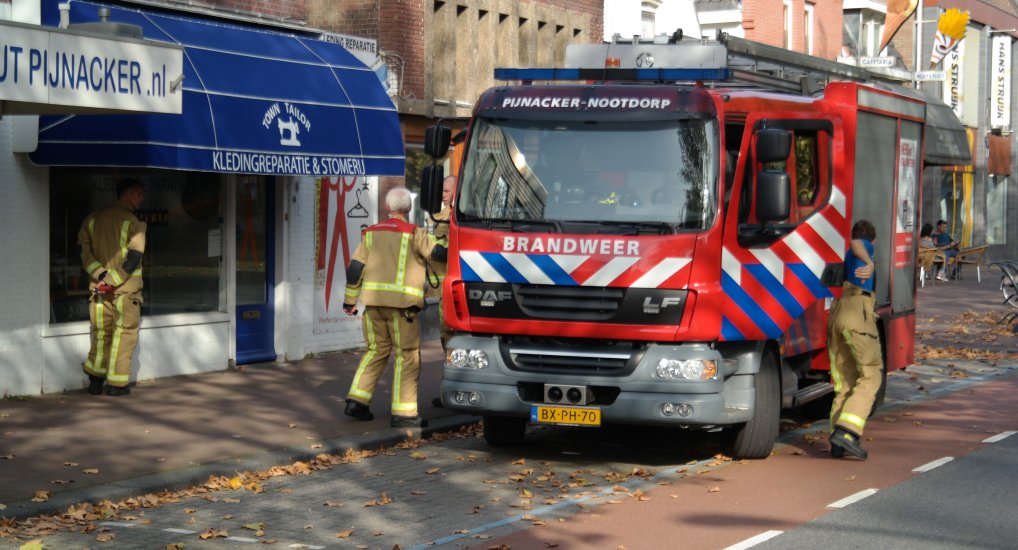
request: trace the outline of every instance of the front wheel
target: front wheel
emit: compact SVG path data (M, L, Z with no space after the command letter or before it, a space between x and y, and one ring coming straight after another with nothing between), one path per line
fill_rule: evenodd
M524 440L527 422L527 418L514 417L492 416L483 416L483 434L485 439L488 444L496 447L511 446L516 446L522 444Z
M781 395L780 376L774 356L770 353L765 353L758 373L754 375L755 393L754 405L752 418L748 422L725 430L725 452L734 459L760 459L768 457L772 451L779 432L780 423Z

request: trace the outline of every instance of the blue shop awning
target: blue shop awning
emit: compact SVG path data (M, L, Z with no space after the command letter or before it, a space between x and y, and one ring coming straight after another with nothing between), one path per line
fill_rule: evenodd
M342 46L307 37L148 11L72 0L70 21L76 23L99 21L98 10L101 5L110 9L109 21L141 26L146 39L184 45L183 114L84 115L41 118L38 149L29 158L38 165L149 167L214 172L287 175L404 175L404 152L398 114L375 73ZM43 11L48 20L56 9Z

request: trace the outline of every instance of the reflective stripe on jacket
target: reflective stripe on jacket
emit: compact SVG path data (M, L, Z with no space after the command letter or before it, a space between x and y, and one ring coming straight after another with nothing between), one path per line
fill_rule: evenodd
M97 284L98 278L105 270L108 274L107 282L113 285L117 294L131 294L140 291L142 287L142 269L140 265L131 273L125 272L122 267L130 249L144 254L146 225L138 219L126 203L119 200L112 205L94 212L84 220L78 234L78 242L81 247L81 264L89 275L91 289Z
M365 264L359 281L347 281L344 304L351 305L356 303L359 298L364 305L403 308L424 306L425 262L435 245L427 231L408 222L401 216L394 216L367 229L351 260Z

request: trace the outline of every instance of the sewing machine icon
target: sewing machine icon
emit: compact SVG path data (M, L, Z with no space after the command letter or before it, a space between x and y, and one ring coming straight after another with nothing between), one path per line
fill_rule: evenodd
M291 116L287 121L277 117L277 123L280 136L280 145L289 146L300 146L301 142L297 138L300 132L299 125Z

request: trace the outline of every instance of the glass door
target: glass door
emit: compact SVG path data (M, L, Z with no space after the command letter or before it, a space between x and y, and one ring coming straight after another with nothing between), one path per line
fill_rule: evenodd
M235 282L236 314L236 364L242 364L275 360L274 339L274 232L272 179L261 176L241 176L237 178L236 193L236 243Z

